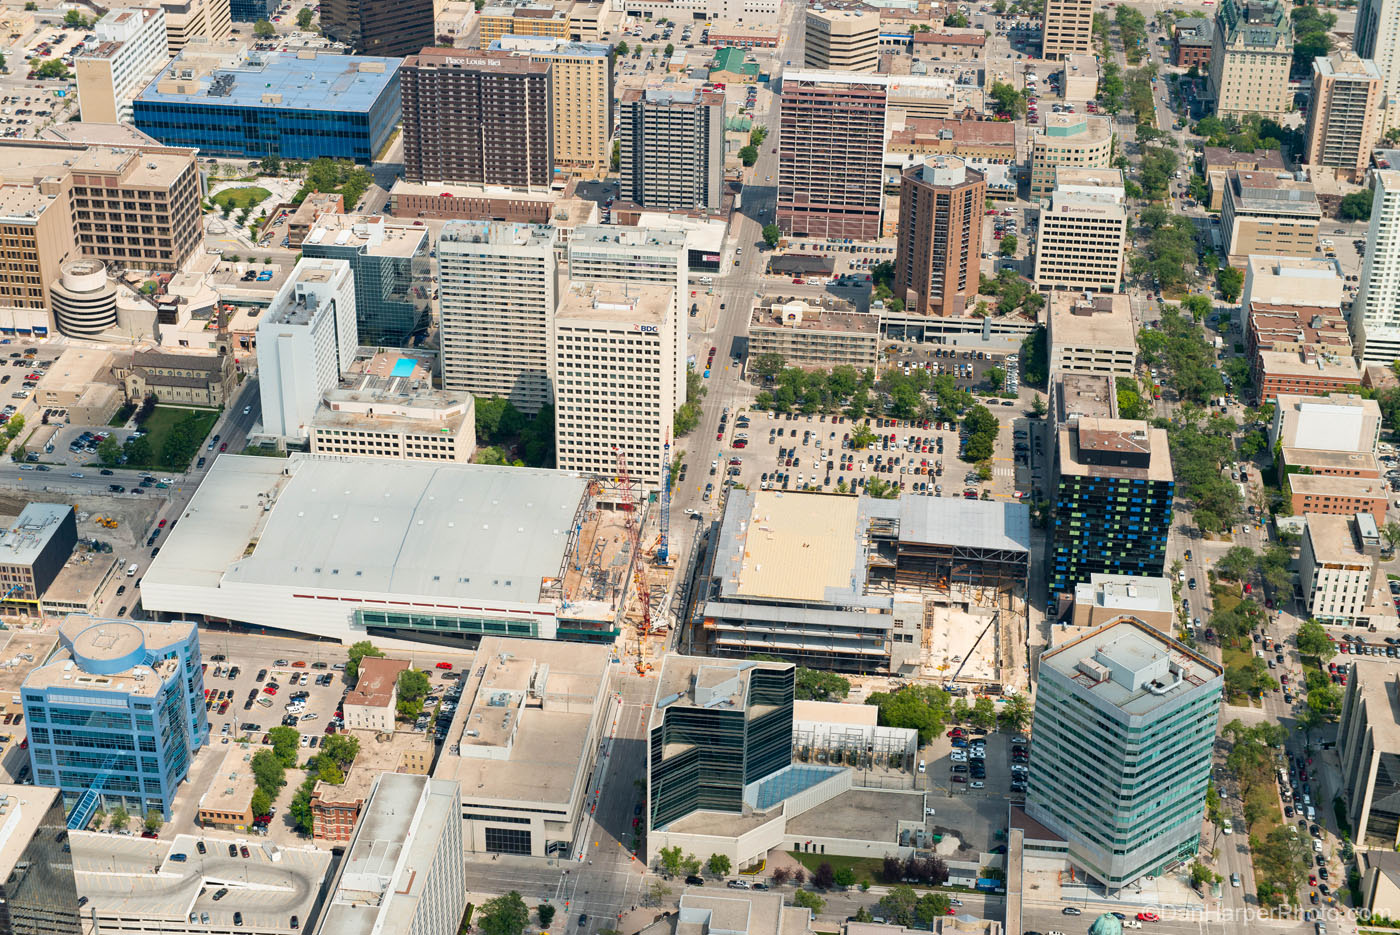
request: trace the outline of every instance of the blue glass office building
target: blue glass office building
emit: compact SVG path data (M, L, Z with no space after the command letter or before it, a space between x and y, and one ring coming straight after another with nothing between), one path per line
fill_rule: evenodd
M21 688L25 716L28 722L30 764L36 785L59 787L66 807L88 811L98 806L108 810L120 805L136 817L154 809L169 818L178 784L186 778L194 751L208 742L198 630L194 623L116 620L72 614L60 627L59 638L69 652L32 671Z
M222 67L201 71L177 58L133 101L133 119L137 127L165 145L199 147L202 155L257 159L267 156L299 160L327 157L367 163L386 146L400 118L400 59L326 54L303 58L291 53L250 53Z

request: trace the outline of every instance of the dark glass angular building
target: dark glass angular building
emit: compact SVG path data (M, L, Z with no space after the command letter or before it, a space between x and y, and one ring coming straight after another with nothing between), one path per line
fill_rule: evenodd
M304 256L345 260L350 264L354 279L359 343L370 346L399 347L408 345L415 334L426 330L429 321L432 268L427 227L388 225L382 216L323 214L301 245Z
M72 856L68 849L68 831L60 791L55 788L8 784L0 786L0 890L0 935L78 935L82 931Z
M789 766L791 762L795 668L792 664L670 656L663 665L649 735L648 767L650 827L663 827L696 811L714 811L735 814L743 813L745 788Z
M334 41L350 46L354 54L394 57L408 56L434 44L434 5L432 0L321 0L321 21L323 34Z
M1047 576L1050 598L1072 592L1076 584L1087 582L1094 573L1153 576L1163 575L1167 537L1172 521L1174 482L1166 432L1135 420L1080 418L1058 427L1052 548Z

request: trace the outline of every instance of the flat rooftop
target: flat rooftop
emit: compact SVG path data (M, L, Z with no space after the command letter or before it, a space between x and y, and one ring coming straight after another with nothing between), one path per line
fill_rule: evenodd
M1232 195L1236 213L1281 213L1322 217L1312 183L1300 181L1268 171L1229 169L1227 173L1227 184Z
M1058 445L1059 469L1062 474L1075 475L1137 477L1154 481L1170 481L1174 480L1166 430L1149 427L1145 422L1134 420L1090 418L1084 417L1058 427ZM1150 457L1146 467L1095 464L1084 458L1096 452L1134 454L1149 453Z
M1317 560L1330 563L1371 564L1374 560L1358 548L1353 530L1354 518L1350 516L1312 513L1306 513L1306 535Z
M224 454L217 458L145 576L143 589L251 585L329 589L360 595L411 594L539 604L543 579L558 576L572 523L589 486L586 477L568 472L467 464L431 464L294 456L286 460Z
M1287 447L1282 447L1283 463L1290 466L1305 466L1328 471L1365 471L1378 473L1380 465L1374 454L1368 452L1340 451Z
M1340 267L1336 259L1250 255L1247 259L1247 280L1250 284L1248 302L1290 307L1315 306L1336 310L1340 308L1343 298L1344 284Z
M428 733L399 729L390 734L388 741L378 740L383 734L365 729L353 729L346 731L360 741L360 748L341 785L332 785L319 780L314 787L315 797L323 803L362 803L370 794L382 773L400 772L408 754L416 754L426 764L430 764L433 756L433 745ZM417 770L401 770L405 772L417 774Z
M291 933L290 917L297 914L300 926L308 926L332 859L331 852L305 846L281 846L264 839L230 836L178 834L171 838L154 839L72 830L69 837L78 893L89 898L89 908L97 914L99 930L119 918L137 917L150 926L167 920L173 930L186 930L190 912L209 912L213 929L234 931L233 914L241 911L246 930L261 933ZM234 843L247 845L250 857L228 857L227 846ZM170 854L187 854L186 862L171 862ZM215 902L213 893L227 887L228 895ZM206 855L197 855L196 841L206 843Z
M903 497L893 501L861 497L862 515L873 517L893 516L899 519L899 542L904 543L950 545L982 550L1030 553L1031 546L1029 506L1019 502L986 501L957 498Z
M402 930L416 915L449 824L461 821L461 800L458 783L416 775L383 772L360 819L328 897L326 908L316 931L328 935L370 935L388 926Z
M1128 296L1121 294L1092 294L1054 291L1050 295L1048 336L1052 346L1095 348L1128 349L1136 350L1136 332Z
M59 626L59 639L67 651L54 655L47 664L35 668L24 681L25 687L36 689L65 688L95 692L109 692L145 698L159 696L166 682L179 674L179 661L175 658L165 658L169 648L190 636L196 625L187 621L160 622L102 618L81 614L69 614Z
M588 322L663 324L670 315L675 301L675 289L668 286L613 283L592 281L570 281L564 289L555 312L556 321L575 321Z
M785 831L799 838L811 836L834 837L858 840L896 841L899 821L924 823L924 794L920 792L854 788L841 793L819 806L788 820Z
M743 708L748 696L749 680L752 672L759 669L784 670L792 668L792 664L689 656L669 652L663 660L655 688L655 702L652 709L651 726L660 725L666 709L673 706L708 708Z
M1171 581L1164 577L1140 576L1093 573L1089 582L1081 582L1074 587L1075 605L1087 605L1130 613L1137 611L1172 613L1175 606Z
M751 327L788 329L810 332L869 335L877 333L879 328L879 316L855 311L844 301L839 308L829 308L799 299L783 302L770 295L754 306L751 317Z
M853 575L859 573L862 561L858 523L859 501L853 497L786 493L778 491L752 491L748 519L741 522L735 546L743 551L732 576L722 583L724 593L740 597L779 598L796 601L825 601L832 592L852 589ZM731 503L737 506L742 502L731 495Z
M399 258L411 258L421 250L429 236L426 226L414 226L389 222L385 216L326 213L317 219L305 237L304 244L362 250L366 255Z
M1077 417L1106 418L1110 419L1118 417L1115 381L1113 374L1094 374L1071 371L1058 371L1050 377L1055 386L1054 394L1056 410L1053 416L1057 424Z
M1328 475L1308 475L1296 474L1288 474L1288 484L1294 494L1309 495L1328 495L1336 497L1388 499L1387 489L1382 479Z
M672 931L673 935L703 935L723 933L730 935L804 935L811 931L811 912L800 907L786 906L782 894L729 890L718 892L687 887L682 893Z
M1222 670L1214 663L1154 628L1126 617L1095 628L1064 643L1053 646L1040 657L1041 671L1052 670L1078 687L1081 693L1091 695L1129 716L1144 716L1166 705L1173 704L1183 693L1222 680Z
M318 309L325 298L325 288L330 286L343 275L349 276L348 261L341 259L317 258L304 258L298 261L283 289L279 291L261 322L262 326L296 325L305 327L316 318ZM299 292L298 286L311 287Z
M1086 114L1050 113L1045 116L1045 129L1034 134L1033 145L1058 146L1070 141L1077 146L1089 145L1106 142L1113 136L1110 121L1104 116Z
M547 75L550 70L549 62L536 62L524 56L517 56L506 53L484 53L465 49L426 47L419 53L403 60L406 67L446 67L506 74Z
M4 807L5 813L0 816L0 872L8 879L39 828L40 824L61 793L58 788L0 783L0 807ZM49 861L39 861L26 871L47 874L49 870Z
M16 519L0 532L0 565L29 566L37 559L64 522L73 512L73 508L68 504L39 503L28 503Z
M1260 368L1266 374L1285 374L1305 377L1350 380L1360 383L1361 370L1349 352L1344 354L1319 349L1316 353L1286 350L1261 350L1257 352Z
M242 814L249 808L252 796L257 787L256 781L250 764L255 748L248 744L231 743L226 749L219 770L210 780L208 789L202 793L198 801L198 808L202 810L221 811Z
M537 802L565 811L574 800L574 789L587 778L581 773L595 741L590 726L611 680L611 646L489 637L482 639L473 670L463 670L463 692L433 776L460 782L465 800L476 803Z
M259 109L353 112L368 113L378 100L396 86L402 59L359 56L303 51L295 53L263 52L230 55L226 64L209 70L193 69L189 78L181 76L186 64L180 55L136 97L137 101L195 106L241 107Z
M439 238L439 250L445 244L457 243L523 247L553 245L558 233L552 226L543 225L479 220L453 220L444 225Z
M196 150L158 145L140 146L123 145L105 146L86 143L74 143L16 139L0 142L0 171L6 182L17 181L33 184L50 177L63 177L71 173L84 174L116 175L123 186L167 190L185 170L193 167Z
M925 143L935 140L950 140L954 145L1008 147L1015 147L1015 126L1011 122L956 118L910 117L905 120L903 128L892 131L890 145ZM925 33L914 33L916 40Z
M612 247L620 249L636 246L663 247L682 249L686 246L688 234L686 230L651 227L633 227L606 225L586 225L575 229L569 240L571 251L592 247Z
M1400 674L1387 661L1372 661L1368 659L1353 658L1350 662L1365 711L1367 725L1374 737L1376 750L1392 754L1400 753Z

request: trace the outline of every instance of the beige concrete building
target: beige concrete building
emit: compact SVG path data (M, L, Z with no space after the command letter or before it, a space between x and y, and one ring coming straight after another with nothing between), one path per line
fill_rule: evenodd
M1292 62L1293 40L1287 7L1276 0L1221 0L1217 10L1209 75L1209 93L1215 104L1216 115L1222 118L1240 118L1252 114L1279 118L1290 110L1292 98L1288 80Z
M555 429L557 468L603 475L615 470L619 456L625 456L630 475L645 486L658 486L667 468L664 447L670 436L678 395L676 372L672 365L677 326L676 291L672 286L574 282L565 290L553 319L551 346L551 374L556 402Z
M165 14L168 50L170 55L177 55L191 43L202 40L208 43L223 43L231 38L230 0L163 0L161 6Z
M1087 168L1108 168L1113 154L1113 135L1109 118L1102 116L1083 114L1047 114L1045 128L1036 132L1032 140L1030 198L1043 204L1049 200L1056 184L1056 169L1060 167Z
M63 262L79 253L122 269L176 271L202 242L201 182L193 149L158 146L89 146L83 144L15 139L0 141L0 173L5 179L4 191L34 191L34 206L59 204L65 230L49 241L45 251L49 257L42 280L46 286L54 281ZM48 222L36 217L35 222L42 228Z
M404 381L391 381L391 386L376 383L327 390L309 428L309 451L320 454L464 463L469 461L475 449L474 399L471 394L393 385Z
M954 118L909 118L891 129L886 147L886 153L921 155L954 155L974 164L987 163L1010 165L1016 161L1015 124L1008 122L958 117Z
M1312 184L1269 172L1244 172L1231 170L1227 172L1221 217L1221 225L1228 264L1243 267L1249 255L1258 254L1291 257L1310 257L1314 255L1322 214Z
M1137 353L1135 328L1129 298L1123 294L1092 294L1057 292L1050 295L1048 318L1049 369L1051 373L1064 370L1132 378L1136 368Z
M1086 53L1065 56L1062 73L1063 77L1062 86L1063 96L1066 102L1081 103L1096 99L1098 87L1099 71L1095 55Z
M490 51L524 56L551 65L550 91L553 120L552 144L554 168L593 174L606 170L609 164L609 143L614 123L613 100L613 58L607 44L577 42L550 36L526 36L507 34L491 42Z
M1358 908L1372 915L1390 919L1400 918L1400 855L1390 850L1365 849L1357 852L1362 875L1361 883L1362 903Z
M122 388L113 374L113 355L109 352L91 348L72 347L64 350L39 383L34 395L36 405L46 408L66 409L73 424L106 425L125 400Z
M570 38L569 11L570 4L566 2L556 5L548 3L534 2L517 5L492 5L483 7L478 14L479 43L483 46L506 35L551 37L565 39Z
M1086 291L1117 292L1122 286L1128 235L1128 220L1121 172L1116 169L1061 168L1055 169L1057 184L1050 202L1040 213L1033 277L1036 287L1045 290L1067 289L1076 292Z
M1382 419L1378 402L1353 394L1334 393L1324 396L1281 395L1277 398L1273 422L1270 428L1269 445L1301 450L1373 453L1379 441Z
M1093 573L1089 582L1081 582L1075 586L1072 622L1075 627L1095 627L1107 624L1124 615L1130 615L1170 636L1175 636L1176 602L1173 595L1171 579L1159 576L1142 576Z
M50 286L58 278L62 265L78 255L69 199L31 186L6 184L0 187L0 253L7 259L0 271L0 326L22 334L48 334L50 327Z
M878 12L869 10L816 9L809 8L806 12L804 59L805 68L815 69L874 73L878 63L880 16Z
M345 696L343 707L345 726L349 729L391 733L395 727L397 704L397 681L401 673L412 667L407 660L366 656L362 659L358 670L355 688Z
M112 9L93 26L95 41L74 62L81 120L85 122L114 123L131 120L132 100L167 60L167 40L164 10L158 7Z
M246 743L234 743L226 748L218 772L198 801L197 818L202 828L221 828L233 831L247 831L255 817L251 809L251 799L257 787L250 760L256 749Z
M1366 513L1352 516L1311 513L1304 515L1306 525L1301 546L1299 565L1300 585L1310 616L1325 624L1349 626L1368 623L1370 606L1379 568L1381 545L1380 533L1372 516Z
M1093 54L1093 0L1047 0L1044 14L1042 44L1042 58L1049 60L1060 60L1071 54Z
M1316 57L1313 66L1313 88L1307 116L1304 157L1306 164L1316 167L1331 167L1340 177L1356 182L1363 178L1370 163L1372 153L1381 135L1383 120L1383 76L1373 61L1362 59L1350 51L1340 51L1329 57Z
M161 403L177 403L221 409L229 401L236 386L236 373L231 355L222 354L182 354L159 352L136 352L128 364L118 364L114 371L124 384L128 401L139 401L153 393Z
M764 354L777 354L790 366L826 368L843 365L853 365L858 371L876 367L879 357L879 319L877 315L856 312L844 302L840 309L826 308L795 297L787 302L769 295L754 306L749 329L750 361Z
M957 61L970 62L980 60L985 53L986 35L982 29L965 29L935 28L927 30L915 30L911 36L911 49L914 57L922 61Z
M1258 150L1251 153L1239 152L1223 147L1204 147L1201 159L1201 167L1206 179L1209 200L1205 205L1210 211L1222 210L1228 171L1232 169L1250 172L1271 172L1287 174L1287 166L1277 150Z

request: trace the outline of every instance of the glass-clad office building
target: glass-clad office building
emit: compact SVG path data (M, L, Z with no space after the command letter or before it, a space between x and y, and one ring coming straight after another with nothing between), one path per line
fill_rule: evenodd
M661 828L696 811L743 812L745 788L789 766L791 761L795 667L790 664L670 656L663 665L650 731L648 773L651 828Z
M400 118L399 59L342 55L251 52L230 56L227 64L213 69L177 56L133 101L133 120L137 127L167 146L199 147L201 155L257 159L268 156L305 161L325 157L368 163L387 145Z
M88 811L100 807L109 811L119 805L135 816L154 810L169 818L178 784L186 778L194 752L208 741L209 727L205 708L198 631L192 622L129 621L70 615L60 627L59 638L68 652L31 671L20 690L28 726L30 763L35 784L60 788L65 806Z
M80 909L62 799L57 790L33 786L0 784L0 935L78 935L82 930L79 918Z
M418 226L387 226L383 218L352 215L326 215L309 233L301 245L305 257L343 259L350 264L354 280L359 341L364 345L388 347L405 347L418 335L425 335L429 322L433 272L427 228Z

